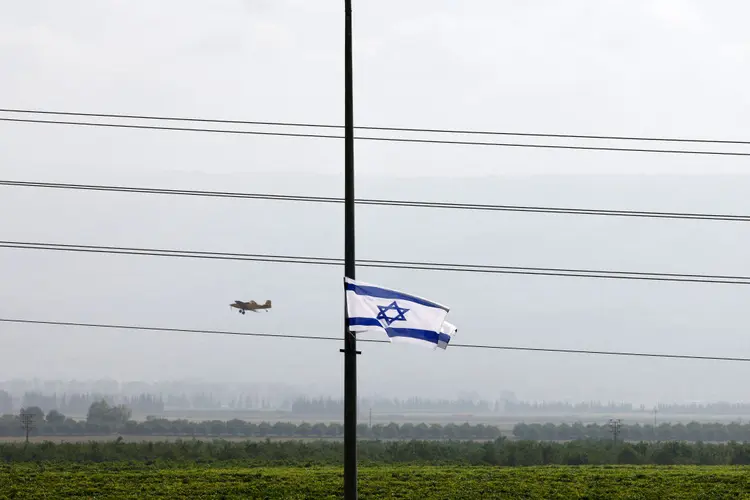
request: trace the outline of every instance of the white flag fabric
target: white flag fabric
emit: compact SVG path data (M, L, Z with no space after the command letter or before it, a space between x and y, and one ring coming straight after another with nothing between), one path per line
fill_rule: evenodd
M445 350L448 344L457 331L456 326L446 321L445 320L441 328L441 333L438 338L437 347Z
M445 349L456 328L449 323L444 325L449 308L445 306L418 296L350 279L345 277L346 312L350 331L359 332L374 330L383 331L387 334L390 341L416 343Z

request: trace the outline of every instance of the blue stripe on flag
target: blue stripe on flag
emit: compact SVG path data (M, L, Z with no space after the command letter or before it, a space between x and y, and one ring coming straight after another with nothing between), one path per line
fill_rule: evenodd
M359 295L371 296L378 298L407 300L422 305L441 309L448 311L449 309L444 306L427 300L422 298L396 291L373 286L356 285L351 283L345 283L345 289L348 291L353 291Z
M348 323L351 326L369 326L382 327L382 324L378 320L374 318L360 317L353 318L349 318Z
M438 333L433 331L407 328L387 328L386 331L389 337L407 337L428 342L437 344L438 340Z
M448 335L428 330L424 330L404 328L387 328L386 331L389 337L407 337L426 341L432 343L437 344L439 340L448 343L450 339Z
M389 337L408 337L436 344L440 341L449 343L451 337L446 334L428 330L405 328L384 328L380 322L374 318L360 317L349 318L348 322L349 326L371 326L383 328Z

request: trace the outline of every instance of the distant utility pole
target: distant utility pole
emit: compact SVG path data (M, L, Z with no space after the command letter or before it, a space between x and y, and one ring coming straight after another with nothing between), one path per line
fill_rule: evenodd
M28 444L30 430L34 428L33 420L34 416L32 413L28 413L22 412L20 416L22 424L22 427L25 431L25 440Z
M612 431L613 435L613 440L615 446L617 443L617 437L620 431L621 425L621 419L610 419L609 421L609 425Z

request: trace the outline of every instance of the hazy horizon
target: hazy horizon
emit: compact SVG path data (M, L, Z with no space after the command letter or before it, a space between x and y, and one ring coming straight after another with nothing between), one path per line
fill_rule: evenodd
M355 2L355 124L360 125L743 140L750 134L747 110L750 45L744 24L750 5L736 1L719 10L691 0L576 2L558 4L477 2L470 10L451 2ZM208 5L193 1L141 3L33 0L13 4L0 20L1 107L340 124L343 120L343 11L338 2L228 0ZM302 265L88 254L1 248L0 253L0 317L236 331L342 336L342 268ZM746 286L359 268L357 278L422 295L452 307L448 319L459 327L456 343L749 357ZM750 214L749 180L746 157L626 153L356 141L357 197L626 210ZM747 223L358 206L356 251L359 258L501 265L750 276ZM333 196L343 196L343 140L114 129L0 122L0 179ZM333 257L343 257L343 205L71 191L0 186L1 240ZM507 389L528 400L744 401L745 363L593 356L451 348L447 351L362 343L358 384L361 394L438 397L466 392L493 398ZM311 393L342 393L343 357L336 342L68 328L0 323L0 379L25 378L203 379L304 385ZM749 146L599 141L596 145L750 152ZM241 316L227 306L234 300L274 300L271 313ZM523 142L563 143L567 141L525 138Z

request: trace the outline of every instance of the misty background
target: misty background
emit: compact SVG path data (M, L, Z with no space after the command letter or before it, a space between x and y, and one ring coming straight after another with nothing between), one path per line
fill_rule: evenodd
M736 139L747 138L750 38L742 23L750 8L742 2L645 1L627 2L474 2L470 9L451 2L354 1L355 125ZM0 107L343 124L343 2L327 1L118 2L38 1L12 4L0 19ZM342 268L300 265L0 249L0 317L219 330L337 336L342 335ZM409 291L449 305L460 343L750 357L745 286L358 268L358 279ZM632 210L749 214L747 159L737 157L599 152L356 141L357 197ZM357 206L357 258L676 273L750 275L746 254L750 234L744 223L463 211ZM343 140L145 131L0 122L0 177L4 179L343 197ZM2 240L332 257L343 257L343 204L331 205L1 187L0 232ZM507 390L524 400L624 400L633 402L747 400L745 364L534 353L454 348L438 351L400 344L360 344L359 387L363 395L448 398L467 393L494 400ZM18 378L139 381L200 380L226 384L283 384L312 395L342 395L343 357L336 342L88 329L1 323L0 328L0 381ZM239 315L227 306L235 300L274 300L270 313ZM749 148L691 145L691 149L742 150Z

